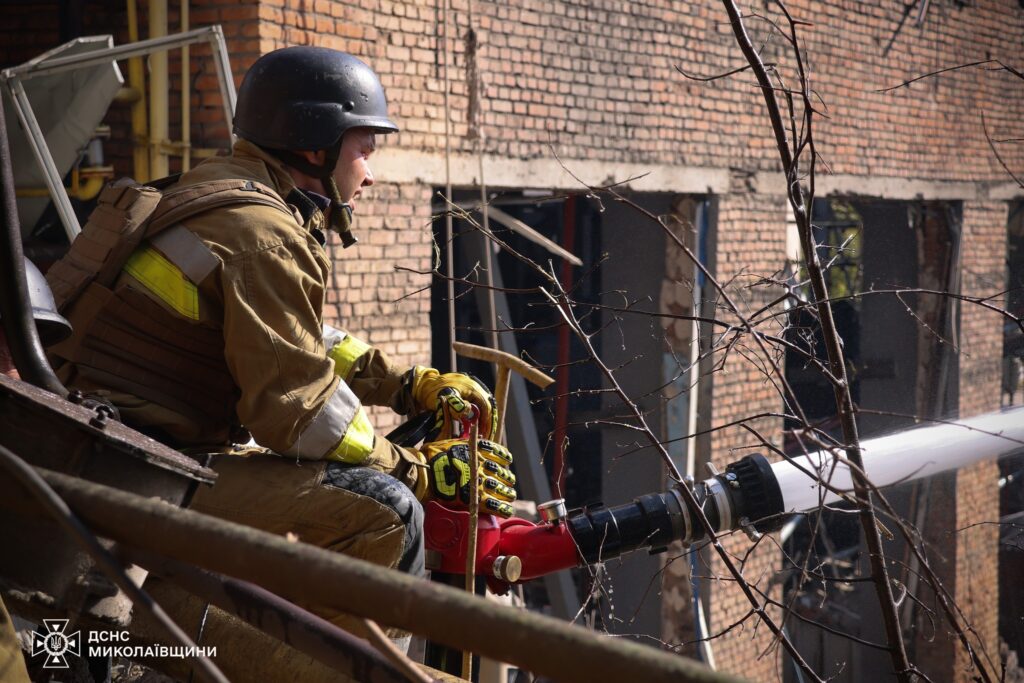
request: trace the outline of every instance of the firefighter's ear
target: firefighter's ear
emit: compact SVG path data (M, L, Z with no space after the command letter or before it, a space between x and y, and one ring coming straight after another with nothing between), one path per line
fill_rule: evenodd
M311 151L305 150L307 151L301 151L295 152L312 165L317 166L323 166L326 160L326 150L321 150Z

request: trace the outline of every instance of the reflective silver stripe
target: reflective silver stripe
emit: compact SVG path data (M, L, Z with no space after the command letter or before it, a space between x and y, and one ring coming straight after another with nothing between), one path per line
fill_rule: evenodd
M361 403L349 387L343 381L339 381L334 392L326 402L318 415L306 427L293 445L285 454L303 459L323 459L341 441L353 419L361 407Z
M346 335L347 337L347 332L334 327L326 323L322 323L322 337L325 348L325 350L329 352L333 347L342 342Z
M161 232L149 240L150 244L158 249L171 262L180 269L185 276L193 283L199 284L220 264L220 260L203 242L197 235L180 225L176 225Z

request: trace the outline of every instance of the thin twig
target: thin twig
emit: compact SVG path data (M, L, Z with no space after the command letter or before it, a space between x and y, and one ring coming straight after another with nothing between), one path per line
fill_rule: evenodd
M847 458L857 465L852 471L863 470L858 432L847 377L842 347L829 304L827 286L818 256L810 220L810 203L813 199L813 165L809 174L811 181L806 197L798 181L798 160L791 152L779 105L766 70L748 35L738 8L734 0L723 0L736 40L762 87L762 92L787 181L787 196L797 224L804 255L804 261L818 308L818 313L832 375L840 380L841 384L834 384L834 394L846 444ZM898 612L894 602L879 531L872 504L870 490L864 477L854 473L853 480L861 521L869 551L872 574L886 632L886 637L896 676L902 683L911 683L911 667L903 641ZM796 25L782 1L777 0L777 4L789 21L801 84L806 86L807 79L796 34ZM811 137L812 113L805 107L805 136ZM809 97L805 90L804 99L806 104Z

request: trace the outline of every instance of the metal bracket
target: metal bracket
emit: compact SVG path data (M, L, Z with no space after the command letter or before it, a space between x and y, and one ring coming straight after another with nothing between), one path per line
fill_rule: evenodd
M234 115L236 96L223 30L217 25L143 41L92 51L88 54L33 61L0 71L0 82L7 90L14 104L19 120L26 131L30 145L37 162L44 173L46 184L69 240L73 241L81 229L60 175L22 84L37 76L61 73L109 63L117 60L148 55L202 42L209 43L214 57L225 114L229 129Z

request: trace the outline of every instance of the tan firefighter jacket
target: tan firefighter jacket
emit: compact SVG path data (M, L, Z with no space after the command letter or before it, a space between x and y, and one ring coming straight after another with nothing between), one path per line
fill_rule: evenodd
M417 457L376 437L361 405L389 405L403 414L410 404L402 382L409 368L396 368L385 355L355 338L323 324L323 308L331 265L319 240L326 219L313 201L298 191L279 161L250 143L240 139L231 156L208 159L183 176L168 192L223 178L252 180L254 189L274 198L273 202L222 207L191 217L143 242L128 258L112 290L86 291L69 311L75 332L71 339L55 348L62 378L71 386L108 395L127 423L168 437L179 446L224 444L237 436L242 425L260 445L287 456L365 464L403 476Z

